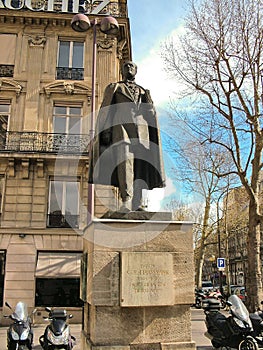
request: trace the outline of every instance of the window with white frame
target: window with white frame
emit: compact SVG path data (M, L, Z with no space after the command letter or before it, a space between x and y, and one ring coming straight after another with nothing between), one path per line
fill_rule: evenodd
M67 227L77 228L79 225L79 182L77 181L55 180L51 179L49 189L49 197L48 220L48 227Z
M82 151L81 147L82 147L81 135L82 125L82 106L71 106L55 105L53 111L53 151L64 152L68 152L72 153Z
M53 117L53 132L55 133L62 134L60 133L72 135L73 134L77 135L81 134L82 109L82 107L80 106L70 106L56 105L54 106Z
M10 102L8 101L0 101L0 150L4 150L6 147L6 143L7 133L10 115Z
M57 70L57 74L56 79L82 80L84 79L84 65L83 67L84 59L84 42L73 41L59 40L58 47Z

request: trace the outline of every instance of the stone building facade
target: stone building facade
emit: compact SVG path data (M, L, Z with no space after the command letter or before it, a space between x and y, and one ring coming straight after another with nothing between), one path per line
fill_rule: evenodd
M14 305L20 300L26 302L30 310L36 307L40 310L36 316L42 318L41 311L44 306L65 306L75 313L75 320L79 321L81 317L81 301L79 297L80 268L82 252L82 233L87 224L88 185L87 178L89 163L88 149L89 145L92 87L92 68L93 28L83 33L74 32L71 27L72 16L79 11L85 11L91 19L100 20L108 12L117 18L120 27L119 36L115 37L101 33L97 25L97 54L96 109L100 104L105 86L110 82L120 80L120 66L124 60L131 59L130 32L126 0L106 1L58 1L42 0L33 2L20 0L6 1L1 0L0 5L0 193L0 260L1 264L0 277L0 322L3 323L4 306L5 300ZM108 197L106 188L98 187L96 191L103 199L103 206L97 199L95 214L99 216L103 212Z

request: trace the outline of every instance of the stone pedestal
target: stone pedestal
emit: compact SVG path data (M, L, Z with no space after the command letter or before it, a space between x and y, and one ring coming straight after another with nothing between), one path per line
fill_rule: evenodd
M82 265L88 267L82 271L84 285L82 289L83 296L86 300L84 304L84 322L81 349L108 350L151 350L194 349L195 345L191 337L191 319L190 306L194 300L194 274L193 251L192 224L184 222L156 221L152 221L105 219L93 221L86 231L84 237L84 256L88 260Z

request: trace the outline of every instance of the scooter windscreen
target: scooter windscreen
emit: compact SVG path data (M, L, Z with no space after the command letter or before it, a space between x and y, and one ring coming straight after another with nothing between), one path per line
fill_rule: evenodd
M56 336L61 335L64 330L67 326L67 323L66 325L65 320L61 319L57 318L59 319L53 319L51 324L50 326L53 332Z
M249 315L249 313L246 307L241 300L237 295L231 295L228 300L233 304L230 307L232 312L234 316L243 321L252 329L252 324Z
M15 308L15 312L12 314L12 318L16 319L18 321L22 321L26 322L28 318L28 315L27 304L23 302L18 302Z

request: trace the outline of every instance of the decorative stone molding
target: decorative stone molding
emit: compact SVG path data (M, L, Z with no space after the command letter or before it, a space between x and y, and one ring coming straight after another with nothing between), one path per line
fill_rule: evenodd
M84 179L87 180L88 180L89 174L89 167L90 163L89 165L89 160L85 162L84 172L83 176L84 174Z
M37 159L37 177L39 178L43 178L44 176L44 160L42 159Z
M21 162L22 170L22 178L24 179L28 179L29 177L29 159L23 158Z
M9 158L8 161L8 176L10 177L14 177L15 175L15 162L14 158Z
M90 104L91 98L91 88L90 88L85 84L81 82L71 81L73 82L65 81L55 81L57 82L50 83L43 87L44 93L46 94L49 99L51 95L57 93L55 94L78 95L84 95L88 96L88 104Z
M107 50L111 49L113 47L115 39L110 38L106 37L107 38L99 39L97 41L97 45L98 49Z
M74 83L66 82L65 80L64 85L64 89L65 93L71 95L69 94L74 94Z
M15 92L17 97L19 96L22 90L22 86L17 82L13 80L10 80L2 78L2 80L0 77L0 91L11 91Z
M32 47L40 47L44 48L46 41L47 40L45 36L40 35L36 35L34 36L30 36L28 40L29 46Z
M117 56L119 60L122 60L123 58L123 50L127 42L126 39L121 40L119 43L118 41L117 50Z

